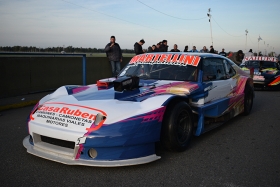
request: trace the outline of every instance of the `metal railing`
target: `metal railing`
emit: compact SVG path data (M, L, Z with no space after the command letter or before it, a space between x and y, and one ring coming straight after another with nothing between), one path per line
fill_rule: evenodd
M86 85L86 54L84 53L76 53L72 54L68 53L43 53L39 52L34 53L28 52L0 52L0 55L23 56L54 56L52 57L59 56L82 56L82 71L83 85Z

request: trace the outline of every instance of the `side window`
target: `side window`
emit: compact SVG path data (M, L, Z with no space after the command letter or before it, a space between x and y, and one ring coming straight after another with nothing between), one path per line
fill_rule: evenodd
M207 58L203 60L203 68L202 66L203 72L203 81L209 81L222 80L226 79L226 74L224 65L223 60L224 59L216 58Z
M234 76L236 73L234 69L227 60L223 60L224 64L225 64L226 78L230 78Z

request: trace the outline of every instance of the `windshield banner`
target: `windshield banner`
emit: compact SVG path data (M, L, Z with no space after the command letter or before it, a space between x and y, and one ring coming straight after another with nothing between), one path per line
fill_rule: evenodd
M253 56L249 57L245 57L244 60L247 61L258 61L256 60L263 61L268 61L277 62L278 61L277 58L273 57L269 57L259 56Z
M138 55L133 57L129 63L130 65L145 64L158 64L177 65L184 66L188 65L197 67L201 58L202 57L189 55L183 54L141 54L143 55Z

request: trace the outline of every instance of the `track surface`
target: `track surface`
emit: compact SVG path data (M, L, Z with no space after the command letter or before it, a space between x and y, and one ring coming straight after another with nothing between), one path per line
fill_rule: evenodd
M175 153L159 150L162 159L149 164L135 166L114 168L105 168L78 166L69 166L47 160L28 154L22 144L23 137L27 136L26 121L27 116L32 107L8 110L0 113L0 135L1 145L0 149L1 161L0 166L1 172L0 176L1 186L68 186L175 186L226 186L230 187L245 186L253 187L262 186L280 186L280 91L256 91L256 95L252 112L249 116L239 116L228 122L224 125L199 137L195 137L187 151L179 153Z

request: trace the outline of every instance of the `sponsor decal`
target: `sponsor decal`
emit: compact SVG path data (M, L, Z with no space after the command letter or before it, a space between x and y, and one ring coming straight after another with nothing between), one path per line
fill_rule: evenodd
M264 76L255 75L253 78L253 80L259 80L264 81L265 80Z
M275 80L270 83L269 86L275 86L279 84L280 84L280 76L279 75L275 77Z
M256 60L263 61L268 61L277 62L277 58L273 57L269 57L259 56L253 56L251 57L245 57L244 60L247 61L258 61Z
M275 74L279 71L275 68L268 68L261 70L261 71L267 74Z
M138 55L133 57L129 63L130 65L147 64L162 64L173 65L188 66L186 65L194 66L198 66L201 57L197 56L182 54L141 54L143 55Z
M74 129L79 129L86 132L90 130L91 131L99 129L103 124L106 119L107 114L105 112L98 109L93 108L85 106L71 104L61 103L44 103L42 106L38 107L38 109L31 114L31 118L30 119L40 123L57 126L69 128ZM100 121L100 123L96 124L95 122L97 114L100 114L105 117L104 120Z

